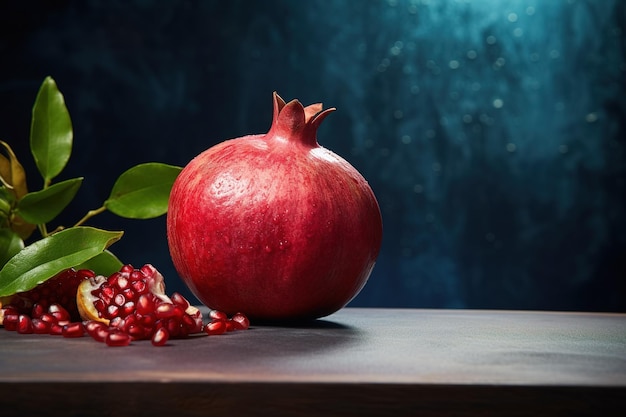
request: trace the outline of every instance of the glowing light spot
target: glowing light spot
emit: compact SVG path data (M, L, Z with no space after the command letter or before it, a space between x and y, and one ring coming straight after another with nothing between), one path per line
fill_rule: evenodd
M504 103L502 99L498 98L497 98L493 100L492 104L494 108L498 108L498 109L503 107Z
M598 120L598 116L597 113L593 112L591 112L585 116L585 121L589 123L592 123L597 121Z
M513 35L516 37L522 37L524 32L523 33L523 29L519 28L515 28L513 31Z
M556 59L560 57L560 52L558 50L554 49L552 50L551 50L549 54L551 59Z
M530 6L526 8L526 14L529 16L531 16L535 14L535 8L532 6Z
M511 153L515 152L517 149L516 145L513 143L510 143L506 144L506 150Z
M512 12L513 13L509 13L507 17L508 21L512 23L516 22L518 20L518 16L517 14Z
M401 142L404 144L410 144L412 140L412 138L408 135L403 135L401 138Z
M489 45L494 45L497 41L496 37L492 35L489 35L486 39L486 43Z
M393 117L398 120L403 118L403 111L401 110L395 110L393 114Z
M460 66L460 62L457 60L451 60L448 65L450 69L458 69Z
M470 59L472 60L477 58L477 52L474 50L469 50L466 55L468 59Z
M472 116L469 114L464 114L462 118L463 122L468 124L472 122L473 120Z

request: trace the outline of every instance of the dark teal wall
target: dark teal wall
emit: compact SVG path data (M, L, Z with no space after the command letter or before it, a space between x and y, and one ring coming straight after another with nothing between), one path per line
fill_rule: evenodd
M626 6L620 0L491 1L487 0L163 1L0 1L0 138L13 144L31 172L27 144L30 109L43 77L52 75L65 95L75 128L75 150L65 175L87 177L67 223L101 204L117 175L138 162L157 161L183 165L202 150L222 140L246 134L266 132L271 118L271 93L276 89L285 99L298 98L306 104L321 101L338 109L321 128L319 142L350 160L372 184L384 213L385 237L381 256L368 285L352 304L356 306L553 309L626 311L626 214L625 209L626 121ZM172 291L181 287L168 257L163 220L125 222L104 213L94 224L128 232L114 248L124 261L139 265L150 261L165 273Z

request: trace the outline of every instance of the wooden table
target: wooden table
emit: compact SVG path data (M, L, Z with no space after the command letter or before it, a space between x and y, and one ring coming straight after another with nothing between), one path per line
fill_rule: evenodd
M611 415L626 410L626 314L456 310L382 309L347 308L325 319L298 327L254 326L249 330L214 336L171 341L168 346L158 348L143 340L125 348L110 348L89 338L65 339L58 336L21 335L0 329L0 415L130 416L135 415L207 416L404 415L467 415L530 416Z

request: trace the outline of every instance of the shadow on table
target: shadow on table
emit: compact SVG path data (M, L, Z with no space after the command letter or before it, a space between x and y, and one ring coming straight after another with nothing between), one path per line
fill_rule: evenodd
M254 355L275 356L293 355L305 353L314 353L342 348L358 343L365 335L360 329L335 321L324 319L318 319L309 321L291 322L256 323L248 330L254 334L255 344Z

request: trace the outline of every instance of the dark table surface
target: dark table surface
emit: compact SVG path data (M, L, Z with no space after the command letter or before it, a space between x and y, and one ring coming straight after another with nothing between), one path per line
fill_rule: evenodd
M58 411L67 416L108 415L161 415L168 409L174 416L253 415L558 415L607 415L626 408L626 315L600 313L346 308L324 319L296 326L252 325L251 330L171 341L165 347L153 347L149 341L138 341L125 348L112 348L88 338L69 339L44 335L22 335L0 329L0 415L52 415Z

